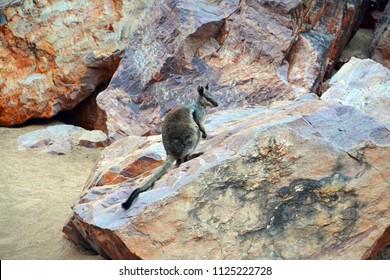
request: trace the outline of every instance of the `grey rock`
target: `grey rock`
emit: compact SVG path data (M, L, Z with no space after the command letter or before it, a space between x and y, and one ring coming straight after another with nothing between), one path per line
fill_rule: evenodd
M97 130L93 131L88 131L80 127L62 124L63 125L52 125L45 129L36 130L20 136L18 140L18 150L34 149L38 149L42 152L58 155L67 154L71 152L74 147L78 145L93 148L107 146L109 143L107 135L102 132Z
M141 186L154 169L163 163L164 155L160 136L123 138L105 149L80 198L73 208L74 214L63 230L69 239L106 257L116 259L365 259L374 255L390 242L385 232L389 228L390 214L390 133L373 119L354 107L314 100L291 103L270 108L236 109L216 113L207 120L206 127L210 135L198 148L205 154L171 170L157 182L151 190L141 194L128 212L122 209L121 204L133 190Z
M329 101L339 102L345 105L354 106L368 115L376 119L381 124L390 128L390 116L389 112L390 104L390 70L382 65L370 59L366 59L362 60L357 58L352 58L349 62L342 67L332 78L329 85L331 87L320 97L324 100Z

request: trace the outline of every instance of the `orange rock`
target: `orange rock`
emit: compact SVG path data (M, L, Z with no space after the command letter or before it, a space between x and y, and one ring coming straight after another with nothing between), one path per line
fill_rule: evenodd
M4 3L1 8L5 17L0 29L0 125L9 126L22 123L31 118L49 118L64 110L71 109L88 96L101 84L111 78L118 65L121 54L127 45L129 36L145 10L150 3L145 1L134 3L127 2L119 5L114 2L105 2L93 0L78 2L62 2L42 1L35 3L20 1L16 3ZM110 67L101 62L104 61L111 63Z

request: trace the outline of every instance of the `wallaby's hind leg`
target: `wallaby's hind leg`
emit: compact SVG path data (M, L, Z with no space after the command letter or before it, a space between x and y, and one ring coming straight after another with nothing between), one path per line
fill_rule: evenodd
M187 160L190 160L200 156L204 154L204 152L200 152L198 153L194 153L196 154L189 155Z
M183 161L181 162L185 162L200 156L204 153L202 152L198 152L200 153L190 154L183 157Z
M200 156L205 153L201 152L200 152L198 153L187 155L186 155L182 158L180 158L176 160L176 164L175 166L176 168L180 166L181 164L182 163L183 163L190 160Z

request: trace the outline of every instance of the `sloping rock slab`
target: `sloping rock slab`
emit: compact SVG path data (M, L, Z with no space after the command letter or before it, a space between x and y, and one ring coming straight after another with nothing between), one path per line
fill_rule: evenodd
M316 100L297 102L278 107L241 110L231 110L215 114L206 124L209 136L198 149L206 153L171 170L157 182L152 190L142 193L129 210L125 212L120 205L134 189L141 186L155 167L161 165L164 154L160 137L127 137L116 142L105 149L80 198L73 208L74 214L63 230L70 240L113 259L364 259L374 255L382 248L390 243L389 229L390 221L390 133L373 119L353 107Z

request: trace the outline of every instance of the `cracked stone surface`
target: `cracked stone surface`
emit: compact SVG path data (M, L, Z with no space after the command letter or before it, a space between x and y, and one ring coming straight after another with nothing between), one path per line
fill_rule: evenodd
M140 187L155 168L161 165L165 156L160 136L141 137L131 136L120 139L105 149L80 198L73 208L74 213L63 230L69 239L106 257L114 259L361 259L370 258L390 243L390 132L371 117L353 107L320 100L303 100L249 109L233 109L215 113L208 118L205 125L210 137L202 141L198 150L206 153L171 170L157 182L151 190L141 194L128 211L123 210L120 205L134 189Z

